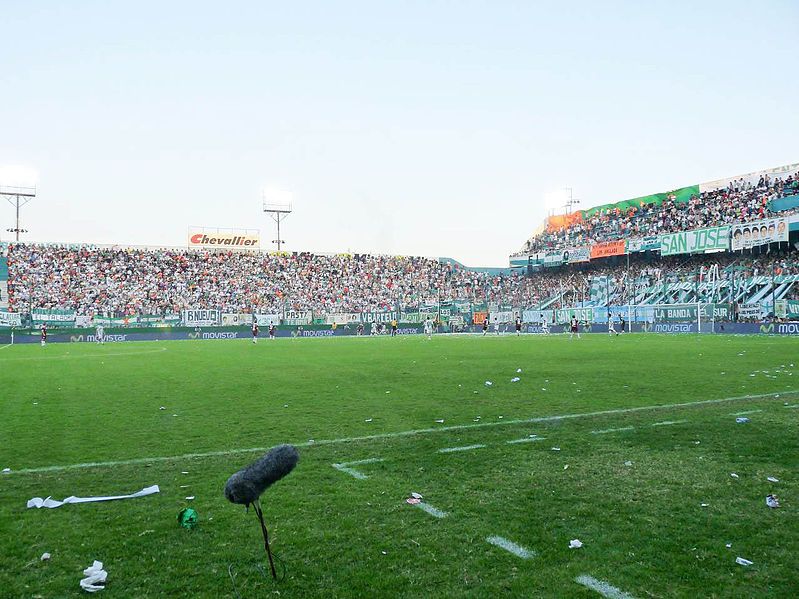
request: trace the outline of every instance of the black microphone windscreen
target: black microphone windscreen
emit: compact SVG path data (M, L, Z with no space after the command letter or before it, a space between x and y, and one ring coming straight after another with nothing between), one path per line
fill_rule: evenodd
M233 503L248 505L255 502L267 488L291 472L299 461L299 453L295 447L287 444L274 447L263 456L250 465L232 475L227 481L224 491L226 498Z

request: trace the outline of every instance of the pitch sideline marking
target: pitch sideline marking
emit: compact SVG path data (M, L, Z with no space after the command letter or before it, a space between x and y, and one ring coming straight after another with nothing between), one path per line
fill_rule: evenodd
M522 559L528 559L535 557L536 553L521 546L503 537L496 536L493 536L486 538L486 542L503 549L513 554Z
M741 416L746 415L763 412L763 410L761 409L756 409L758 410L741 411L743 412L732 413L729 415L736 416Z
M329 445L422 435L431 433L521 424L531 424L610 415L718 404L736 401L766 399L781 395L792 395L799 394L798 390L775 393L740 396L698 401L614 409L600 411L512 420L478 423L383 433L364 436L305 442L293 444L297 447L311 447L317 445ZM82 463L31 468L16 470L6 474L26 474L52 472L97 467L109 467L152 463L179 460L226 456L247 453L266 452L268 447L255 447L257 448L235 449L177 455L110 461Z
M0 350L10 347L11 347L12 344L5 344L7 345L0 346Z
M136 351L128 351L113 353L72 354L66 354L46 356L38 356L16 357L3 360L3 363L14 361L27 361L48 360L71 359L87 359L134 355L140 355L165 352L168 348L164 347L159 349Z
M604 581L599 580L589 575L582 575L575 578L575 582L592 590L609 599L635 599L633 596L615 587Z
M336 463L332 464L332 467L340 471L348 474L359 480L364 480L368 478L367 475L350 466L377 463L385 460L382 458L369 458L366 459L343 463Z
M448 513L438 509L424 502L419 503L414 506L437 518L441 519L447 516Z
M666 426L685 423L689 421L685 420L679 420L677 421L667 421L657 422L650 425L654 427L665 426Z
M512 440L506 441L506 444L516 444L532 442L546 440L542 437L534 436L532 437L528 437Z
M456 447L442 448L437 450L437 453L452 453L456 452L467 451L486 447L486 444L476 444L472 445Z

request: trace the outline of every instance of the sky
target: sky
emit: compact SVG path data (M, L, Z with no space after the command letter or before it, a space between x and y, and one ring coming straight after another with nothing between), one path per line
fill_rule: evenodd
M185 246L188 226L260 228L263 248L276 238L273 222L262 211L262 197L294 204L280 231L289 251L360 252L451 257L471 266L503 266L553 209L562 213L568 186L584 208L799 161L799 4L795 1L654 2L416 1L313 2L91 1L70 2L2 0L0 12L0 185L36 184L38 197L22 209L23 240ZM0 204L0 239L8 241L15 211Z

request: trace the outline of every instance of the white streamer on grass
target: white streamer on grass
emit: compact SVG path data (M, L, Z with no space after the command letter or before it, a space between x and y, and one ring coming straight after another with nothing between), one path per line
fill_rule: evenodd
M535 552L527 549L503 537L495 536L491 536L486 539L487 542L511 553L522 559L529 559L535 556Z
M414 436L436 433L500 426L542 423L609 415L673 409L733 402L738 401L767 399L785 395L798 395L799 390L776 393L743 396L669 404L632 407L590 412L512 420L497 421L383 433L364 436L294 443L295 447L307 447L339 444ZM26 474L68 471L66 470L145 464L252 453L264 453L269 447L257 447L175 455L109 461L93 462L19 469L7 474Z
M666 426L680 424L688 422L687 420L680 420L676 421L665 421L653 423L651 426L655 427L662 426Z
M507 444L518 444L545 440L545 438L536 436L534 437L528 437L512 440L506 441Z
M473 445L456 447L444 448L437 450L438 453L451 453L456 452L467 451L481 448L485 448L487 446L484 444L475 444Z
M581 575L576 578L575 582L592 590L609 599L635 599L633 596L615 587L604 581L602 581L587 575Z

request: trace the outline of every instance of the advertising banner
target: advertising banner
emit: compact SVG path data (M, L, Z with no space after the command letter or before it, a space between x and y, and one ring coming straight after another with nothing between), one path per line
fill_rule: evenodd
M799 301L795 300L777 300L775 303L775 315L777 318L790 319L795 319L799 318Z
M74 326L76 316L75 311L71 310L43 309L36 308L31 311L31 316L34 327L43 324L58 326L70 327Z
M627 240L627 252L632 253L660 249L660 240L659 236L649 236L641 238L633 238Z
M544 267L554 267L559 266L563 264L568 260L568 253L564 251L548 252L544 259Z
M600 243L591 246L590 253L591 260L616 255L623 255L625 252L626 244L625 240L617 240L615 241Z
M245 317L243 323L251 325L252 323L253 316L260 327L265 326L269 327L270 324L279 325L281 322L282 316L278 313L258 313L247 319L247 315L241 315Z
M473 323L476 325L482 325L486 319L489 313L482 311L474 311L472 317L473 315Z
M183 322L185 326L194 327L213 326L217 326L221 324L221 310L196 309L192 309L190 310L184 310L182 314Z
M410 311L406 312L400 312L399 322L404 323L409 323L414 324L423 323L429 315L429 314L424 313L416 311Z
M389 311L385 312L366 312L357 314L357 321L365 323L389 323L394 320L398 320L398 313L395 311ZM430 315L428 313L424 316Z
M3 311L0 311L0 327L21 327L21 316L19 313L15 313Z
M226 229L222 230L216 229L204 230L195 227L189 229L188 240L188 247L194 248L244 250L255 249L260 246L260 234L258 230L246 230Z
M736 251L776 242L787 242L789 233L789 225L786 218L776 218L746 223L737 223L732 225L732 231L731 250Z
M721 251L729 249L730 225L722 226L661 235L661 255L665 256L679 254Z
M162 326L178 326L180 323L180 316L175 314L166 316L156 315L151 315L112 317L107 317L96 315L91 318L87 326L96 326L101 325L105 327L144 327L151 326L155 327ZM76 319L76 326L81 326L77 323Z
M490 320L490 324L502 324L514 322L514 315L513 311L499 311L497 312L491 312L489 315Z

